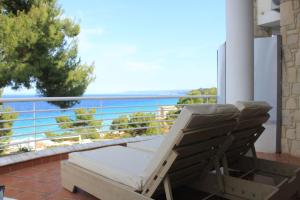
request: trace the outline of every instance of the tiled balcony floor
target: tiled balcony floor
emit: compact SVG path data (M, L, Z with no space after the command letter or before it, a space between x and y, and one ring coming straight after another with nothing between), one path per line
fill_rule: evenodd
M84 192L79 191L79 192L75 194L71 193L66 190L61 186L60 168L60 161L55 161L45 164L43 164L18 170L7 174L0 175L0 183L6 186L5 196L18 199L19 200L38 200L42 199L51 200L69 199L76 200L90 200L97 199Z
M8 173L0 175L0 184L6 185L6 196L20 200L59 200L92 200L96 199L96 198L80 190L76 193L71 193L66 190L61 186L60 167L60 161L55 161L44 164L41 164L33 167L29 167L18 170ZM264 154L260 154L258 156L266 159L275 160L288 163L300 165L300 158L297 158L286 155ZM199 195L195 194L198 198L194 199L199 199ZM190 197L188 199L192 200L194 198ZM186 200L186 193L184 195ZM183 196L179 194L178 196Z

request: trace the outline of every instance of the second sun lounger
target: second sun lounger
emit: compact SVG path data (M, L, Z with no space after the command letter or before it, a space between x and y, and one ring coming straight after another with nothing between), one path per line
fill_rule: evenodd
M235 130L231 133L234 139L232 144L227 151L225 156L219 159L223 161L223 167L222 169L225 175L221 178L223 183L223 188L217 187L216 174L212 173L207 176L206 180L202 180L198 181L196 188L207 192L214 193L227 198L232 199L240 198L241 199L288 199L300 191L300 167L257 158L254 144L264 130L263 124L269 119L268 111L272 108L265 102L251 102L237 102L236 105L239 109L241 113L239 117L239 123ZM138 149L143 151L156 152L158 144L160 143L162 139L155 139L145 142L139 142L127 145L131 148Z
M213 185L217 185L214 177L218 175L212 173L203 180L197 184L196 188L213 193L218 193L218 195L231 199L265 199L280 200L289 199L295 195L299 195L300 187L300 168L296 166L257 158L254 143L264 131L263 125L269 118L268 111L272 108L265 102L237 102L237 106L241 112L239 119L239 124L232 134L234 138L233 142L224 155L222 161L224 174L223 178L224 186L223 192L216 187L207 187L207 183Z

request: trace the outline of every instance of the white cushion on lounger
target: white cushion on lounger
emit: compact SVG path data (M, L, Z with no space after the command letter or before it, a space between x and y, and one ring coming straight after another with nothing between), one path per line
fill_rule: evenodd
M88 170L112 180L130 186L135 190L141 190L145 180L145 179L149 177L144 177L144 171L149 162L154 155L150 153L120 146L112 146L93 150L73 153L69 154L69 161Z
M160 136L150 140L138 142L129 143L128 142L127 147L132 148L139 150L151 152L155 153L163 141L165 137L166 136L162 135Z

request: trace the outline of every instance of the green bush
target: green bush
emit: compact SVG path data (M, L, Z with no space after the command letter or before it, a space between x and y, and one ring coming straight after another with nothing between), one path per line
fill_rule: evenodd
M128 124L129 120L127 116L123 115L113 120L110 127L110 130L117 130L124 129L128 129Z
M217 88L215 87L211 87L213 88L203 88L192 90L187 93L187 95L192 96L210 95L214 96L215 97L204 98L188 98L186 97L180 98L177 104L194 104L207 103L211 104L216 103L216 98L215 96L217 95Z
M20 147L18 150L18 152L28 152L32 151L32 149L28 147Z
M99 133L96 132L95 129L81 129L80 132L84 134L80 134L82 140L83 139L93 139L91 140L96 139L100 139L100 137Z
M18 113L10 113L14 111L13 110L11 107L5 107L2 105L0 105L0 112L1 112L0 116L0 120L4 122L0 122L0 129L6 129L4 130L0 130L0 137L7 136L9 137L1 139L0 140L0 144L4 144L9 143L13 134L12 127L14 122L12 121L4 121L7 120L13 120L17 118L18 117ZM8 147L1 147L0 152L0 154L3 154L7 148Z
M156 122L156 117L154 113L137 112L127 116L121 116L113 120L111 126L110 125L110 130L126 129L130 129L128 130L124 130L126 133L134 137L138 135L150 135L161 134L163 131L161 127L159 127L163 124L159 122ZM145 128L147 127L154 127L152 128ZM129 130L132 129L134 130Z
M45 133L46 137L50 139L51 141L56 142L61 142L68 141L77 142L79 141L79 137L77 138L74 137L73 139L73 137L71 138L72 137L68 138L60 138L54 139L54 137L62 137L66 136L66 137L71 135L73 133L69 132L61 133L62 134L56 133L49 132Z
M100 129L102 125L102 121L101 120L97 120L93 117L96 113L96 109L89 109L79 108L74 111L75 115L75 119L73 119L69 118L71 117L65 116L56 117L56 122L59 123L60 128L67 130L67 129L71 129L72 134L76 133L76 134L80 135L82 139L99 139L100 137L99 132L98 134L97 129Z
M107 135L106 133L103 139L114 139L127 138L132 137L132 135L128 133L120 134L107 133Z

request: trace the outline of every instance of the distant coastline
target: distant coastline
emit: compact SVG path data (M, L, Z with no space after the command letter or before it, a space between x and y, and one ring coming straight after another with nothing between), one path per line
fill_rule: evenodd
M178 96L185 95L191 90L187 89L185 90L154 90L136 91L128 91L116 93L101 93L97 94L97 93L94 94L90 93L82 95L84 96L132 96L137 95L135 96L150 95L155 95L159 96L168 95L173 96L171 95ZM13 98L32 97L43 97L36 94L31 94L23 93L25 94L20 93L16 94L6 94L4 93L2 97L3 98Z

